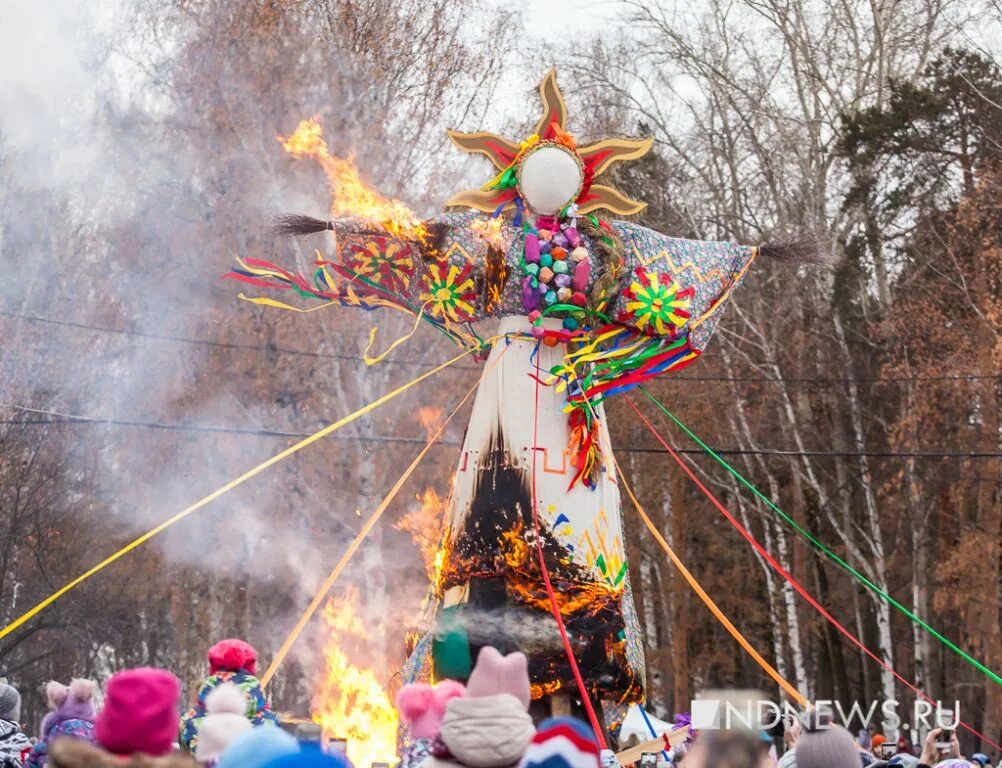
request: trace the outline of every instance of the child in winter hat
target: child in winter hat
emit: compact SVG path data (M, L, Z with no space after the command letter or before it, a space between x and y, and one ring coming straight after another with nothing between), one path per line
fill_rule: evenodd
M73 679L68 687L56 681L50 681L46 687L47 699L51 710L43 720L40 735L25 764L26 768L43 768L46 764L49 745L56 739L69 738L81 740L88 743L95 743L95 731L96 709L94 699L96 684L91 680Z
M796 768L861 768L861 754L852 736L846 729L831 722L827 722L817 713L811 712L806 715L807 720L804 724L794 749Z
M300 752L301 748L299 742L290 734L279 727L252 728L238 735L223 752L215 768L261 768L282 757Z
M584 723L574 718L563 717L543 720L519 763L519 768L600 768L600 749L590 728Z
M21 731L19 722L21 711L21 696L15 688L5 682L0 682L0 766L8 762L19 766L22 762L22 754L31 747L30 739Z
M439 736L446 706L451 699L463 696L467 690L460 682L445 680L434 686L421 683L408 684L402 687L396 698L396 705L402 722L408 725L411 738L433 740Z
M228 746L242 733L252 727L246 716L247 700L243 692L232 683L224 683L213 690L206 698L206 714L199 729L195 755L198 762L204 765L214 765Z
M180 683L174 675L165 670L150 668L137 668L116 673L107 683L104 706L96 721L97 744L115 755L129 755L143 753L154 757L169 754L175 745L180 692Z
M234 672L243 670L252 675L256 675L256 667L257 657L255 649L249 644L239 639L227 639L217 643L210 648L208 654L210 669L210 675L215 675L222 671L229 671Z
M474 768L501 768L517 764L535 734L535 728L527 711L530 699L529 690L528 663L524 654L515 653L505 657L492 647L484 647L479 654L477 663L467 683L465 696L453 698L447 703L441 727L441 748L433 751L426 763L426 768L453 768L458 765Z
M215 644L208 652L209 676L200 684L195 705L181 717L179 738L182 748L195 753L202 723L207 713L207 698L212 691L225 683L232 683L243 693L245 700L245 716L253 727L267 723L278 725L277 716L271 711L262 687L256 675L257 656L254 648L244 641L237 639L227 639Z
M306 747L297 752L277 758L267 763L263 768L350 768L349 764L340 756L330 755L315 747Z
M15 723L19 723L21 706L21 697L18 691L12 686L4 682L0 682L0 720Z
M414 683L403 686L397 695L395 703L399 713L401 723L407 726L408 745L401 756L399 768L415 768L422 765L432 751L444 751L440 741L440 733L446 707L450 700L463 696L466 690L461 683L450 680L444 680L433 687L422 683Z

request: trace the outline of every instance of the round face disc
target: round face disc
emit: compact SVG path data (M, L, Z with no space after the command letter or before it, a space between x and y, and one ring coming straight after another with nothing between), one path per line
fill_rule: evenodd
M583 173L580 161L573 152L559 144L546 143L527 153L520 163L518 173L518 186L521 197L529 208L535 213L543 215L556 215L569 203L574 201L580 192L583 181Z

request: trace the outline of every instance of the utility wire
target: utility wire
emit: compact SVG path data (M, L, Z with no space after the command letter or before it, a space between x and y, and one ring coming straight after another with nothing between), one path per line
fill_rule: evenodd
M178 432L236 434L261 437L286 438L299 438L310 435L310 432L243 428L190 424L174 424L152 421L98 418L10 404L0 404L0 407L54 418L0 420L0 424L19 425L44 425L48 424L67 425L80 424L143 428ZM945 459L949 458L976 459L1002 458L1002 452L924 451L897 452L889 451L797 451L778 449L714 449L716 454L738 456L816 457L852 457ZM339 435L328 439L346 442L401 443L405 444L426 442L424 437L369 435ZM615 447L616 453L659 454L667 453L663 448L640 446ZM437 444L447 446L462 446L461 441L440 440ZM694 449L681 449L682 454L704 455L705 451Z
M217 348L262 352L319 359L331 359L364 362L363 356L341 353L324 353L232 342L223 342L94 325L0 310L0 316L32 322L99 332ZM722 382L769 382L833 384L855 382L926 382L1000 380L1002 375L949 374L937 376L831 377L679 376L673 377L668 381ZM436 364L425 361L385 359L384 363L420 367L432 367ZM456 365L455 370L481 370L480 366L468 366Z
M346 360L357 362L365 362L362 356L343 353L326 353L287 349L277 347L189 338L185 337L94 325L23 314L0 310L0 316L32 322L99 332L216 348L254 351L312 358ZM389 364L422 367L436 367L436 363L425 361L387 359L381 362ZM482 370L482 366L471 366L455 365L454 369L467 370Z

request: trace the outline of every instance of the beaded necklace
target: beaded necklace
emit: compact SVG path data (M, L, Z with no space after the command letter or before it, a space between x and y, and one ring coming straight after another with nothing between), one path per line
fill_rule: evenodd
M565 330L573 332L579 328L587 309L587 291L592 272L591 255L572 219L561 221L555 217L537 217L534 227L527 222L523 224L523 251L520 263L523 274L522 283L523 307L534 321L545 314L559 311L567 313L561 322ZM534 322L533 334L542 336L542 328Z

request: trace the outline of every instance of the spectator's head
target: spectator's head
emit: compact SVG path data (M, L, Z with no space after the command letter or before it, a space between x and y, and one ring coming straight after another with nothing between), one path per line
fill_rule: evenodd
M971 756L970 761L975 764L984 768L990 764L989 758L983 753L976 753Z
M833 723L826 722L814 713L809 713L808 721L796 743L795 752L795 761L798 768L860 768L861 760L852 735L844 728Z
M18 691L12 686L6 683L0 683L0 720L19 723L21 708L21 697Z
M47 698L50 706L64 718L73 718L85 720L93 720L96 715L94 696L97 686L93 681L84 679L73 679L68 687L54 681L48 683L46 689Z
M104 706L97 719L95 729L98 744L109 752L119 755L142 753L159 757L172 751L177 739L179 716L180 684L176 677L165 670L149 668L138 668L117 673L107 683Z
M224 683L213 690L206 698L206 714L199 727L195 756L199 763L213 763L218 760L226 748L245 731L252 727L250 720L246 716L247 700L243 692L234 683Z
M871 750L876 757L884 759L883 758L881 747L887 740L883 734L879 733L873 735L871 742Z
M338 756L330 755L314 747L306 747L297 752L280 757L265 764L264 768L349 768L347 761Z
M686 760L686 768L757 768L763 764L764 759L763 748L764 744L757 732L746 730L708 730L700 734L689 751Z
M561 717L543 721L526 749L519 763L519 768L600 768L600 751L591 729L584 723L573 718Z
M261 768L281 758L300 752L301 748L299 743L293 736L276 726L266 724L239 734L222 753L216 768Z
M215 644L208 652L208 658L210 669L210 674L214 675L222 671L237 672L244 671L251 675L256 675L256 667L257 657L255 649L243 640L237 639L226 639Z

